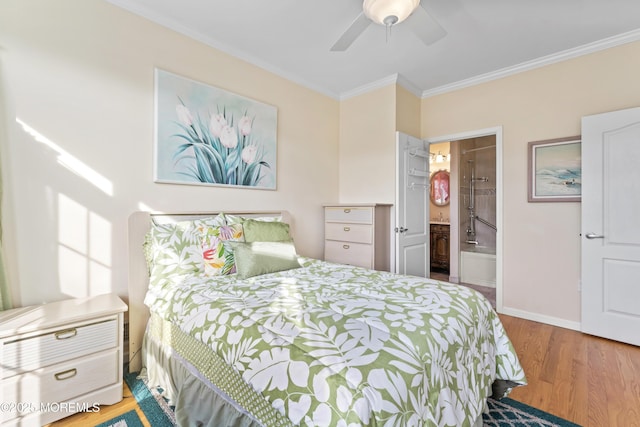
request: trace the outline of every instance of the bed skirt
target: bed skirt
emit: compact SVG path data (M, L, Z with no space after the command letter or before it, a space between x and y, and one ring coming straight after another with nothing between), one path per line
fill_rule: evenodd
M246 384L234 370L220 360L202 344L173 325L157 316L152 315L147 326L142 348L143 371L147 378L149 387L159 387L163 390L162 394L175 409L176 420L179 426L190 426L213 427L226 426L231 427L292 426L293 424L270 406L268 402ZM248 406L253 410L246 409L237 400L247 401L247 394L251 395ZM479 427L483 426L482 413L472 427ZM503 393L505 386L497 387L494 383L494 394ZM238 377L232 379L233 385L229 385L229 379L234 373ZM244 395L242 399L233 397Z
M293 425L266 402L266 400L247 385L235 371L219 360L203 345L171 324L156 316L151 316L143 341L142 356L143 367L150 387L160 387L163 391L163 395L175 409L176 420L179 426L196 426L211 427L228 426L232 427L287 426ZM239 403L241 399L249 409Z

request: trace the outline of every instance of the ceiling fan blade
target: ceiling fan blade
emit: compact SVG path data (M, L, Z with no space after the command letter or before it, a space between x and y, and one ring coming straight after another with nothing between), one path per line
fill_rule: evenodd
M347 49L364 31L372 22L363 14L365 13L360 13L357 18L353 21L349 27L335 43L330 50L333 51L343 51Z
M418 38L426 45L430 45L444 37L447 33L443 27L429 14L429 13L421 4L405 22L406 26L415 33Z

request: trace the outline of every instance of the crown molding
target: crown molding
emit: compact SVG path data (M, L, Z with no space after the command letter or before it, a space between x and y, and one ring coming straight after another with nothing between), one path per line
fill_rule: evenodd
M467 79L423 91L400 74L395 74L345 92L340 93L339 101L363 94L394 83L399 84L410 92L422 99L453 91L506 77L520 73L582 56L640 40L640 28L618 35L546 56Z
M184 26L172 19L168 19L158 14L147 8L134 6L126 0L106 0L107 2L166 28L188 37L243 61L297 84L334 99L339 100L340 98L339 94L329 91L325 88L309 82L294 74L285 71L255 57L247 54L241 50L235 49L217 40Z
M164 18L147 8L134 6L126 0L105 0L109 3L176 32L186 36L250 64L314 91L339 101L345 100L392 84L398 84L418 97L423 99L502 78L610 48L640 40L640 29L633 30L616 36L611 37L512 66L449 84L425 90L421 89L401 75L395 74L344 92L337 93L330 91L323 87L303 79L299 76L283 70L257 58L180 24L176 20Z
M398 82L399 76L398 74L393 74L386 77L372 82L355 88L351 90L344 92L340 93L339 100L341 101L363 94L367 93L380 88L385 87L391 84L395 84Z
M406 78L402 75L398 75L398 79L397 84L401 86L408 91L416 96L416 97L421 98L422 96L422 89L421 89Z
M341 93L339 99L341 101L360 95L370 92L377 89L385 87L392 84L397 84L413 94L420 99L423 91L402 75L396 73L386 77L348 91Z
M594 42L529 61L513 66L487 73L446 85L423 91L421 95L422 99L434 96L502 78L556 63L571 59L640 40L640 29L631 31Z

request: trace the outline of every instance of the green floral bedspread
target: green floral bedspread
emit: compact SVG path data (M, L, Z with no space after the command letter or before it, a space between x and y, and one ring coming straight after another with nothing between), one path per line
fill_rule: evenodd
M485 298L469 288L422 278L384 273L314 260L305 260L303 268L259 276L239 282L234 275L209 278L185 274L168 274L153 276L145 301L153 312L178 325L180 329L208 345L279 411L296 424L312 426L470 426L481 413L484 399L491 393L491 385L497 378L525 385L526 379L515 352L496 313Z

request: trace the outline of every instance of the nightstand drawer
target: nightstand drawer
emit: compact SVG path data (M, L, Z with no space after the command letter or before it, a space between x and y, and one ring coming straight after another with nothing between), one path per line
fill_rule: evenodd
M372 224L373 222L373 208L369 207L325 207L325 221L330 222L344 222L351 223L349 222Z
M119 382L119 365L122 361L119 349L114 349L61 363L27 373L2 381L2 398L4 402L19 402L40 407L40 403L57 403L78 397L78 403L82 403L82 394ZM20 415L16 412L1 412L2 420L8 420ZM95 402L87 402L91 405Z
M373 246L368 244L334 241L325 241L325 261L351 265L368 268L372 268Z
M373 243L373 227L370 225L342 223L325 223L325 235L326 239L369 244Z
M62 328L45 333L5 342L2 349L3 378L40 368L49 365L115 347L119 345L118 339L119 333L117 318L92 323L73 327Z

